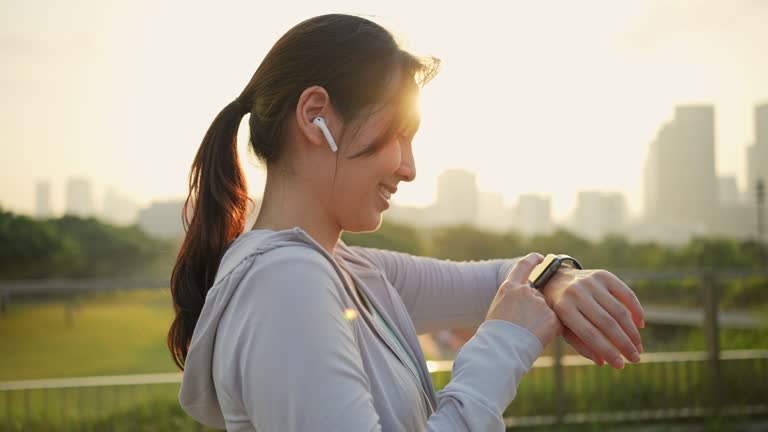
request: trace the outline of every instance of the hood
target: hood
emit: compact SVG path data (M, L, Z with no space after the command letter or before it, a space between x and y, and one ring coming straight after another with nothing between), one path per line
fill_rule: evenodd
M231 280L226 283L218 283L231 273L244 259L279 247L300 245L318 250L328 259L336 265L332 257L307 233L299 227L280 231L256 230L243 233L231 243L223 256L213 285L207 293L204 305L193 333L186 360L179 396L180 406L193 418L209 427L225 429L225 421L218 400L213 380L213 357L215 340L220 320L230 301L240 284L238 279ZM241 279L247 272L240 272L236 277Z

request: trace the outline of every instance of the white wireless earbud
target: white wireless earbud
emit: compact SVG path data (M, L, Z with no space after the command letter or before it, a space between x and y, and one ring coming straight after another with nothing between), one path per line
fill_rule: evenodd
M319 116L313 120L313 124L317 125L321 129L331 148L333 152L336 152L338 148L327 126L323 117Z

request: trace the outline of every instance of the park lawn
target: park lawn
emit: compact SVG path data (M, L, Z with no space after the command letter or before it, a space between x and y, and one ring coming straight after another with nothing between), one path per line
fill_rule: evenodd
M173 315L169 289L147 289L120 292L91 294L81 298L68 325L65 301L40 304L12 304L7 312L0 315L0 381L65 377L173 372L177 370L165 345L165 340ZM701 329L679 329L674 333L671 328L650 326L644 330L644 344L649 351L705 350ZM721 333L722 349L752 349L768 347L768 331L751 331L723 329Z
M173 372L177 370L165 345L166 334L173 317L169 291L165 289L142 290L92 295L82 298L74 310L70 325L66 320L66 302L12 305L0 318L0 381L63 377L143 373Z

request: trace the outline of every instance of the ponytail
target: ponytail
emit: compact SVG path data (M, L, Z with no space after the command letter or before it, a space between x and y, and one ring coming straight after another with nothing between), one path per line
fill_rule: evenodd
M249 201L246 182L240 163L237 148L237 134L239 125L248 108L237 99L221 111L213 121L200 146L193 162L189 178L189 193L182 210L182 220L186 233L171 275L170 286L174 305L175 315L168 334L167 345L176 364L182 371L194 329L203 307L208 290L212 285L222 257L228 245L244 231ZM187 219L192 210L191 222Z

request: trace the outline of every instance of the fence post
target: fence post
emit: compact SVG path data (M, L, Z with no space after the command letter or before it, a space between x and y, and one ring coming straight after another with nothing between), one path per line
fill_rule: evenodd
M555 417L556 423L561 424L564 418L566 410L564 392L564 385L562 361L563 353L563 337L557 337L553 342L553 362L554 384L554 399L556 412Z
M708 271L702 277L704 304L704 329L708 355L711 402L715 414L718 414L721 404L721 366L719 357L720 351L719 337L718 304L719 300L718 295L717 285L714 274Z
M0 289L0 315L1 315L5 314L7 310L10 303L10 295L7 289Z

